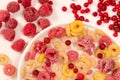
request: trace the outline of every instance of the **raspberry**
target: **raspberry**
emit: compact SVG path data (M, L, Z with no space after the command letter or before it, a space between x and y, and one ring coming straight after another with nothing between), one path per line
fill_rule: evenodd
M23 15L24 13L24 17L27 22L31 22L37 20L37 19L39 16L39 14L37 10L33 7L27 7L24 12Z
M0 22L0 29L2 26L2 22Z
M48 19L42 18L40 19L39 19L38 23L42 29L44 29L48 27L49 25L50 27L50 21Z
M20 40L15 41L11 46L12 49L16 51L20 52L24 49L26 42L22 39L18 39Z
M22 3L22 0L17 0L18 3Z
M10 13L8 11L4 10L0 10L0 22L6 22L10 17Z
M47 3L44 4L43 3L39 9L39 12L40 16L50 16L52 14L53 10L51 5Z
M5 23L6 27L7 27L11 29L15 29L16 28L18 23L16 19L12 18L11 18Z
M10 2L7 6L7 9L8 11L13 13L18 11L19 9L20 11L20 5L15 1Z
M24 8L30 7L31 5L31 0L21 0L21 5L22 4ZM20 1L20 0L19 0L19 1Z
M2 32L2 34L6 40L10 41L14 40L15 36L15 31L12 29L4 29Z
M36 35L36 25L32 23L29 23L25 25L23 29L23 32L25 36L32 36Z
M41 4L48 3L50 1L48 0L38 0Z

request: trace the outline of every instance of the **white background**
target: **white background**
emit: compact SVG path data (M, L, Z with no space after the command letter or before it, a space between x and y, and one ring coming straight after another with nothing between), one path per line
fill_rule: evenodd
M11 13L11 17L13 17L17 19L19 23L19 24L15 30L16 32L16 36L14 40L14 41L10 42L5 40L1 34L1 30L4 29L5 27L3 23L2 29L0 29L0 53L3 53L9 56L9 63L10 63L16 66L17 69L19 62L19 61L22 54L22 52L20 53L13 51L10 46L11 46L11 44L16 40L21 38L25 40L27 43L33 38L28 37L30 38L24 36L22 32L22 30L23 26L27 23L26 22L23 17L22 15L23 9L22 5L21 8L19 12L12 14ZM49 18L51 22L51 26L52 25L63 23L62 24L65 22L69 22L74 20L74 16L71 12L70 6L69 8L70 3L74 2L83 6L83 3L88 1L86 0L73 0L75 1L69 0L54 0L53 10L54 10L53 14L49 17L45 17L48 18ZM90 23L96 24L96 22L99 18L98 17L94 17L92 16L92 12L93 12L98 9L97 8L96 6L98 2L97 1L99 0L94 0L94 3L93 4L89 6L91 10L92 11L88 14L84 14L85 18L89 19L90 21ZM3 66L0 66L0 80L16 80L16 76L10 77L5 76L3 72ZM14 0L0 0L0 9L6 9L6 7L7 3L11 1L16 1ZM37 0L32 0L32 4L37 10L40 6L40 5ZM104 24L100 26L97 27L101 27L104 29L102 30L107 30L107 33L110 33L112 35L113 32L109 31L107 27L108 25L109 24ZM62 6L67 6L68 9L67 12L64 12L61 10ZM113 14L110 7L108 10L108 11L110 15L114 14L114 12ZM115 38L118 43L120 43L120 36L116 37L118 38ZM37 30L38 32L42 30L37 25Z

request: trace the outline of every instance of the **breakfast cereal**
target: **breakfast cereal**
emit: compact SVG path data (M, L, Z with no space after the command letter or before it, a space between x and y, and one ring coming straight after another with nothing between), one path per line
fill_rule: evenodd
M32 50L30 46L30 49L26 54L24 58L24 62L21 70L25 69L24 73L22 70L21 78L22 76L22 80L28 80L26 79L35 80L117 80L118 77L119 79L119 67L120 69L119 64L118 57L120 53L119 48L120 50L120 47L115 43L105 34L101 30L95 29L93 30L88 28L80 21L77 20L73 22L69 24L68 23L65 27L63 26L57 26L49 30L47 35L42 38L40 39L42 40L37 40L31 44L32 48ZM94 36L95 34L95 38Z

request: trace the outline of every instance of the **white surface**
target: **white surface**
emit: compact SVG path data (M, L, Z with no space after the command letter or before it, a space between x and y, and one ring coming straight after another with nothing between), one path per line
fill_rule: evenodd
M2 36L1 34L0 37L0 53L3 53L9 56L10 58L9 64L10 63L16 66L17 68L18 66L21 55L21 53L16 52L11 49L10 47L12 43L13 42L16 40L22 38L27 42L29 42L32 38L25 37L22 32L22 29L26 22L23 17L24 16L21 16L23 10L22 6L21 9L18 13L12 14L11 13L11 17L12 17L16 18L19 22L19 24L17 28L15 29L16 31L16 36L14 40L14 41L11 42L5 40ZM53 14L49 17L48 17L51 21L51 25L61 24L62 23L66 23L74 20L74 16L71 12L71 9L69 9L69 4L73 2L72 0L54 0L54 4L53 6L54 10ZM88 14L84 14L85 18L88 18L90 21L90 23L95 24L96 24L96 20L100 19L98 17L94 17L91 15L94 10L96 10L96 4L98 0L94 0L94 3L90 6L91 12ZM12 77L8 77L4 75L3 70L3 66L0 66L0 80L17 80L16 77L17 76ZM11 1L16 1L14 0L0 0L0 9L6 9L6 7L7 3ZM112 35L112 32L107 29L108 24L104 24L100 26L98 27L100 27L104 30L109 34ZM32 5L35 6L36 9L38 9L40 5L37 1L38 0L31 0L33 1ZM75 3L83 5L84 2L88 0L74 0ZM61 6L67 6L68 8L67 12L62 12L61 8L63 7ZM114 39L120 43L120 34L119 37L115 38ZM108 11L111 15L113 14L109 8ZM1 32L1 30L5 28L4 24L2 27L2 29L0 29L0 34ZM38 27L37 25L37 30L40 31L39 25Z

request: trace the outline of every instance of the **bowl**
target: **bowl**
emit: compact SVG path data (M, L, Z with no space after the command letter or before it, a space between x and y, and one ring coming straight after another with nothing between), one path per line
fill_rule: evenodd
M59 26L63 26L68 24L71 23L70 21L69 23L65 23L56 25L52 25L47 28L43 30L34 37L30 42L25 49L22 54L21 60L20 60L17 74L17 80L22 80L20 76L20 70L24 62L24 58L27 52L30 48L31 46L34 42L42 37L46 36L49 30L55 27ZM114 42L120 46L119 42L111 35L109 33L108 34L106 29L103 29L98 26L91 23L83 22L85 26L89 27L87 28L95 29L99 29L106 33L113 41Z

